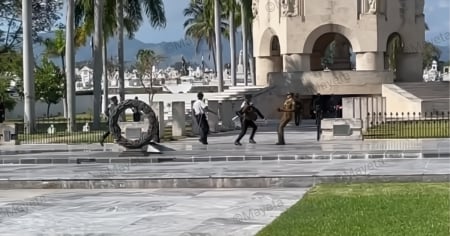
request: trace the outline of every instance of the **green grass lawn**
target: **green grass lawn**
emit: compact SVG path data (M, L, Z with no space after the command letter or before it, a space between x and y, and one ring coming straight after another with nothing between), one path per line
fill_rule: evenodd
M388 139L403 138L439 138L450 137L450 120L429 120L425 121L421 120L422 121L413 121L391 122L374 125L374 127L368 129L364 136L364 137L368 139L373 138L384 138Z
M315 187L306 194L303 199L298 202L258 233L257 236L390 236L450 236L450 183L412 183L410 184L382 184L320 185Z

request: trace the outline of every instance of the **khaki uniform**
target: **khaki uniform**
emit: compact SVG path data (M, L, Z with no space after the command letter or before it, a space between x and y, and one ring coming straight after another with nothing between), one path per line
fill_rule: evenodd
M293 98L288 98L284 103L282 108L279 109L280 112L283 112L278 129L278 144L285 144L284 135L284 129L287 124L294 118L295 106L295 102Z

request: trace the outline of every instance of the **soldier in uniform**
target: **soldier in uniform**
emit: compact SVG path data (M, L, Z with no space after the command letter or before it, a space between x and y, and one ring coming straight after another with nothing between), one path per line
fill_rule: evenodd
M317 126L319 123L319 122L323 117L323 111L322 98L320 93L318 93L313 102L313 112L315 116L316 124Z
M280 122L278 129L278 141L275 145L285 145L284 134L284 129L287 124L292 120L294 116L295 108L294 94L293 93L289 93L287 94L287 98L285 101L283 105L283 107L277 109L278 111L283 113Z
M303 108L299 93L296 93L294 98L295 104L295 125L298 126L299 126L301 122L301 118L303 110Z
M315 117L317 128L317 138L318 142L320 140L321 130L321 121L323 117L323 106L324 108L323 101L323 97L322 99L320 92L315 99L313 103L313 106Z

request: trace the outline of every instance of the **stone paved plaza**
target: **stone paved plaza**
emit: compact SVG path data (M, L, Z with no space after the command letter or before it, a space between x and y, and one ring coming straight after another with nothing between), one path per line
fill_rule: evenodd
M201 236L230 236L253 235L300 199L310 187L320 183L393 182L450 182L450 150L449 139L336 141L317 141L314 124L306 123L300 127L288 126L286 134L287 146L276 146L276 123L261 126L256 137L257 145L246 143L247 135L243 140L243 146L234 146L233 141L239 131L212 134L206 147L195 138L163 143L165 148L162 154L143 155L137 152L124 152L117 145L108 144L103 147L97 144L81 145L37 145L3 146L0 150L0 235L102 235Z
M300 199L307 189L303 188L292 188L288 189L138 189L116 190L4 190L0 191L0 236L70 235L97 236L103 235L154 236L229 236L233 235L251 236Z
M274 145L277 141L276 126L278 121L271 121L267 124L261 123L255 138L258 144L248 144L249 131L242 141L243 146L237 146L233 144L239 132L235 131L212 134L209 138L209 145L203 145L198 142L198 138L189 138L178 141L161 143L164 147L162 154L149 155L138 152L123 152L122 148L115 144L106 144L104 148L97 144L71 145L31 145L1 146L0 151L0 164L16 163L33 164L66 163L76 163L77 158L94 158L99 162L114 162L111 160L126 159L136 157L171 159L173 161L190 161L207 160L204 158L211 158L220 161L237 160L272 159L313 159L317 158L340 159L344 158L351 159L371 158L366 155L371 154L388 158L392 156L404 158L420 158L425 157L450 158L450 139L415 139L347 141L316 141L316 129L311 120L307 120L299 127L292 125L288 126L285 134L287 145L283 146Z

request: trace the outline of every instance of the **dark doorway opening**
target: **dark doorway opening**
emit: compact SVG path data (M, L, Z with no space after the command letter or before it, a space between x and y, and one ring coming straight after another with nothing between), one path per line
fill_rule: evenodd
M321 110L322 110L323 118L342 118L342 95L313 95L312 97L310 115L311 113L311 118L315 119L315 115L314 110L317 105L319 105Z

